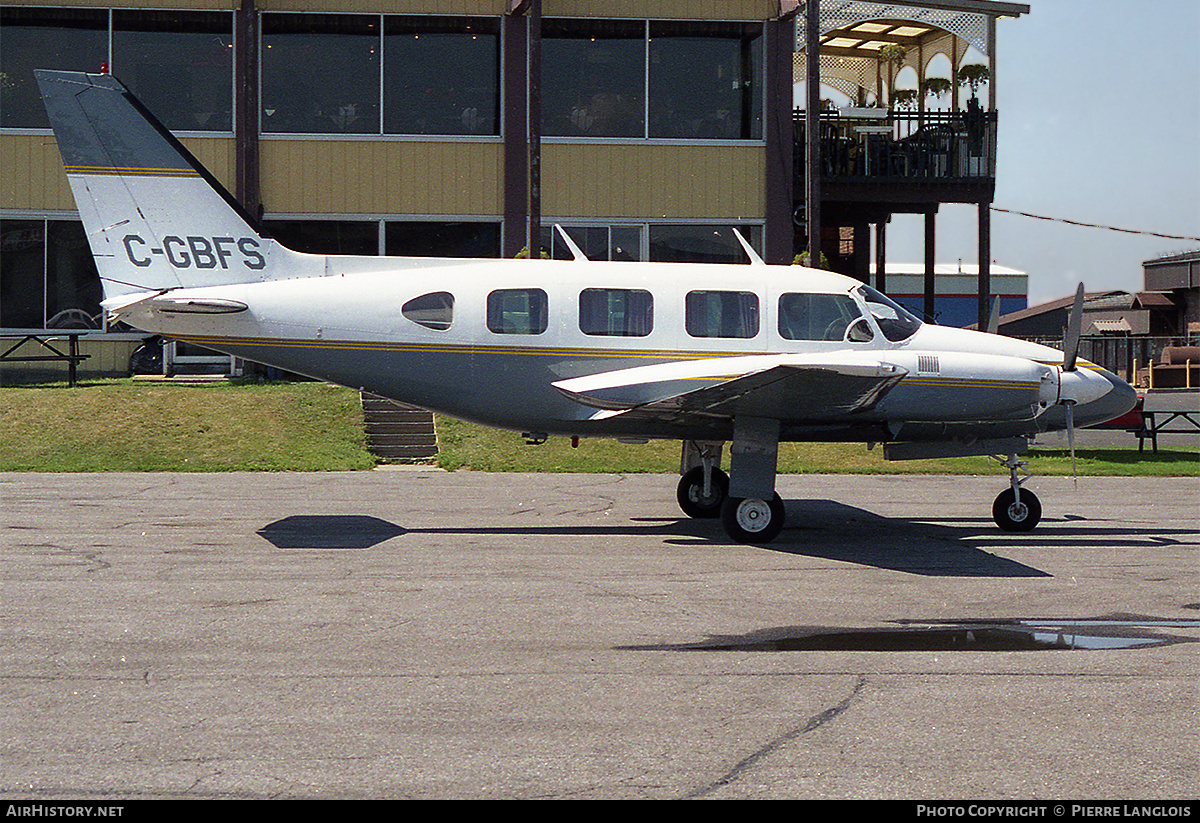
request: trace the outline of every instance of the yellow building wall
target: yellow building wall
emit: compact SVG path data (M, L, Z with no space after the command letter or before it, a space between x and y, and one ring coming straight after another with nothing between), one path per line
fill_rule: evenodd
M486 143L361 140L264 140L259 144L262 167L262 202L267 213L398 214L420 214L499 215L502 210L502 145L499 141Z
M765 212L765 160L762 146L705 146L549 143L542 146L542 213L551 216L592 216L646 218L688 218L763 219Z
M0 134L0 208L31 210L77 210L54 137L48 134ZM232 191L235 178L235 144L231 137L187 137L180 140L224 186Z

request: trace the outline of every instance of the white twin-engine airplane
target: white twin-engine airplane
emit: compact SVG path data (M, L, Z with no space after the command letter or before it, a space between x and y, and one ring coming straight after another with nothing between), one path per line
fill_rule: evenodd
M1109 371L1075 358L1082 299L1076 303L1066 352L1000 336L925 324L880 293L851 278L808 268L767 266L743 240L751 265L589 262L564 234L575 261L405 258L300 254L276 243L113 76L38 70L38 80L103 285L108 316L144 330L489 425L521 431L536 441L550 434L683 440L678 502L689 517L720 517L731 539L760 544L776 538L786 517L775 487L778 444L783 441L852 441L882 444L887 459L977 455L999 455L1012 478L992 508L1002 529L1026 532L1040 519L1040 502L1022 485L1029 475L1019 457L1037 432L1104 422L1133 408L1133 389ZM719 469L725 442L730 442L730 473Z

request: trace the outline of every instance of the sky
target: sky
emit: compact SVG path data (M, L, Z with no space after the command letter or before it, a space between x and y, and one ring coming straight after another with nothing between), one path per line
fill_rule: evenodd
M996 94L999 125L995 207L1084 222L1164 234L1200 237L1200 2L1190 0L1026 0L1031 13L997 22ZM1132 292L1143 290L1142 262L1166 254L1200 249L1200 240L1174 240L1081 227L992 212L992 261L1028 273L1030 306L1072 294L1080 281L1088 291L1119 289ZM937 216L937 262L974 264L978 257L977 207L943 204ZM887 232L888 262L923 261L923 217L897 214Z

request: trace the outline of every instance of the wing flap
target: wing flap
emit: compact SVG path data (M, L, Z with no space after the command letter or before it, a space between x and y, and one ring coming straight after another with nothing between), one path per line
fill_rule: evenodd
M580 403L600 409L604 418L637 411L637 415L673 419L701 416L730 418L736 414L768 417L788 421L831 421L868 410L908 373L895 365L867 357L794 355L794 354L715 358L626 369L555 382L555 388Z

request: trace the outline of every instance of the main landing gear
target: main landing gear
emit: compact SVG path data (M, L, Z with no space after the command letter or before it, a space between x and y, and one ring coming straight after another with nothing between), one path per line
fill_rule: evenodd
M783 527L786 515L783 502L774 490L778 435L778 422L754 418L736 420L731 465L733 480L719 468L723 443L684 441L681 463L682 476L677 489L677 499L683 512L693 518L720 518L727 535L736 542L762 544L775 540Z

